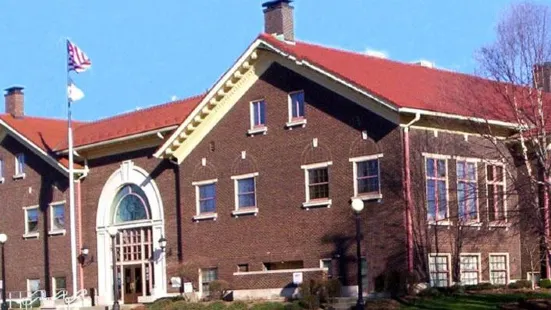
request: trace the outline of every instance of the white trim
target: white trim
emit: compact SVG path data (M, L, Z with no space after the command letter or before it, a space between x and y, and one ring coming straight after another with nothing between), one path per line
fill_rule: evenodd
M314 200L305 202L302 203L302 207L307 210L308 210L313 207L316 207L325 206L328 208L330 208L332 203L332 199L316 199L318 200Z
M310 169L322 168L331 166L333 164L332 161L326 161L328 162L323 162L311 164L301 165L301 169L307 170Z
M241 175L231 176L231 178L234 182L234 209L231 214L235 216L240 215L253 214L256 216L258 212L257 188L257 176L259 175L258 171L253 173L243 174ZM254 184L254 206L250 206L239 208L239 189L238 184L240 180L251 179L252 177Z
M408 108L399 108L398 110L399 112L414 113L418 113L422 115L436 116L440 117L447 118L462 120L468 120L479 123L484 123L516 129L520 127L519 124L501 121L495 120L489 120L481 118L473 117L467 117L455 114L444 113L438 112L434 112L420 109Z
M20 153L16 153L14 157L15 161L15 167L14 172L15 170L14 176L14 180L16 177L23 176L23 179L25 175L26 157L24 152L18 152ZM21 163L19 159L20 155L22 157L22 161ZM20 166L21 164L21 168Z
M297 89L299 90L292 91L287 93L288 105L288 118L287 127L301 125L305 125L306 123L306 98L304 89ZM304 115L294 118L292 116L292 106L291 95L301 93L302 91L303 97L303 101Z
M238 217L240 215L244 215L253 214L256 216L260 210L256 207L252 208L242 208L238 210L233 210L232 213L235 217Z
M65 235L66 233L65 225L62 229L53 229L54 225L55 214L53 213L54 209L54 205L55 206L63 205L64 213L64 218L65 216L65 208L66 202L67 201L63 200L62 201L58 201L49 203L48 207L49 217L49 227L48 234L51 235ZM64 222L65 223L65 219Z
M268 130L269 129L265 126L261 127L260 126L258 127L248 129L247 133L250 135L251 135L260 134L258 133L266 134Z
M193 216L193 220L198 221L203 220L207 220L209 219L216 220L218 216L219 215L215 212L211 212L207 213L199 214Z
M36 225L39 225L40 221L39 206L37 205L32 205L34 206L23 207L24 213L24 229L23 238L27 239L28 238L38 238L40 234L39 231L31 232L29 232L28 223L28 216L27 212L30 210L37 210L37 220L38 224Z
M504 162L496 160L485 160L484 171L484 181L486 197L487 214L489 223L489 227L503 227L507 229L509 228L508 219L507 192L507 182L506 167ZM503 199L504 217L504 221L497 220L493 221L489 220L490 211L490 207L488 204L488 184L488 174L487 172L488 166L501 166L502 172L503 182L495 182L493 181L489 184L494 185L503 185L503 194L502 201Z
M384 157L382 153L372 155L349 158L349 162L352 162L353 170L353 189L355 198L359 198L363 200L369 200L382 199L381 184L381 170L379 157L380 158ZM377 160L378 188L378 192L364 193L358 193L358 164L362 162L372 161L370 160Z
M458 161L464 161L478 163L482 161L482 159L473 157L454 156L453 156L452 158Z
M218 182L218 179L210 179L208 180L198 181L190 183L194 186L197 186L210 184Z
M384 154L382 153L377 154L364 156L360 156L358 157L349 158L349 162L358 162L370 160L381 158L382 158Z
M327 269L323 268L303 268L301 269L290 269L272 270L258 271L238 272L234 272L233 275L252 275L271 274L285 273L304 272L308 272L323 271Z
M492 253L488 253L488 264L489 278L489 282L493 284L492 282L491 271L492 273L491 264L491 257L494 256L505 256L506 258L506 263L505 261L506 267L506 273L507 273L506 277L506 281L505 285L506 285L511 282L510 281L510 264L509 253L507 252L490 252Z
M364 201L375 200L381 200L383 197L382 193L373 193L371 194L363 194L356 196L354 196L350 198L351 200L356 199L360 199Z
M13 175L13 180L24 179L26 178L26 174L24 173L20 174Z
M250 173L238 175L233 176L229 177L233 180L245 179L246 178L256 177L260 174L257 172L253 172L255 173Z
M307 119L303 118L304 119L299 119L292 121L290 121L285 124L286 128L292 129L292 127L296 127L300 126L305 127L305 126L307 123Z
M481 253L462 252L461 254L460 252L460 263L459 261L460 269L460 278L462 285L463 283L461 279L462 279L462 273L463 271L461 265L461 257L464 256L476 256L477 258L477 284L481 283L482 281L482 264L481 260L482 256Z
M447 160L453 158L451 157L453 156L449 155L440 154L432 153L423 152L421 153L423 157L428 157L436 159L445 159Z
M453 281L451 277L452 272L451 267L452 269L451 262L451 253L429 253L428 255L429 259L428 263L429 275L429 284L430 282L431 275L430 264L430 257L447 257L447 272L448 282L447 287L451 286ZM438 270L435 271L438 272Z

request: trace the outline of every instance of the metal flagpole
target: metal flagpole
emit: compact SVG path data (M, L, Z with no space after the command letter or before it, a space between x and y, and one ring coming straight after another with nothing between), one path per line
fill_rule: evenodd
M71 100L69 97L68 88L71 82L69 72L69 55L67 54L67 83L66 87L68 110L68 148L69 156L68 154L69 166L69 202L71 246L71 258L72 280L72 292L75 296L77 292L77 268L76 245L75 209L74 194L73 148L72 126L71 121ZM68 49L67 53L69 53Z

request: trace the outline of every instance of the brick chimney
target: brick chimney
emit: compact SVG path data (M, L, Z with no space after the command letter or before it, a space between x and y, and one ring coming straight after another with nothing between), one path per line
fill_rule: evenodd
M14 86L9 88L5 89L6 92L5 97L5 113L9 113L15 118L22 118L24 115L24 98L23 87Z
M275 0L263 3L262 6L264 7L265 33L271 34L282 35L286 41L294 41L294 23L293 12L294 8L290 4L293 0Z
M544 62L546 63L538 64L534 65L534 86L539 89L540 89L545 92L551 92L551 62Z

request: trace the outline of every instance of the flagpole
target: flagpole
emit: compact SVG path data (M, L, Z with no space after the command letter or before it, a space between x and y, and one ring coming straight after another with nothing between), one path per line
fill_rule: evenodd
M71 258L72 280L72 292L74 297L77 292L77 268L76 245L75 209L74 194L74 184L73 143L71 115L71 100L69 97L68 88L70 84L69 65L68 60L69 56L67 53L67 83L66 87L68 111L68 148L69 156L68 154L69 166L69 194L70 224Z

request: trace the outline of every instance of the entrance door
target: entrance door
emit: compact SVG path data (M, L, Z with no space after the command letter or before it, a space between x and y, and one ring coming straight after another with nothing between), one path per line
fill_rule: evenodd
M132 265L128 266L124 266L124 303L129 304L138 303L138 296L143 296L142 268L142 265Z

